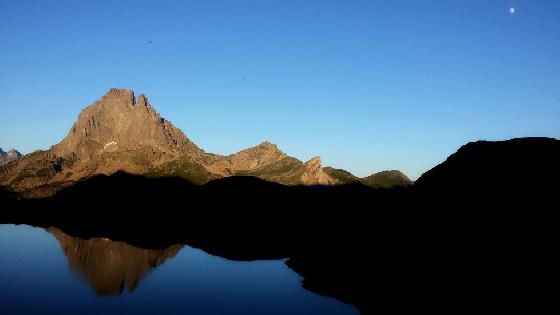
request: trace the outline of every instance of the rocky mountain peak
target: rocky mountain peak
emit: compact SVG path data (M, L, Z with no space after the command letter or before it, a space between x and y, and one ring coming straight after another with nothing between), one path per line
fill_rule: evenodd
M227 172L234 172L244 170L253 170L272 164L289 156L282 151L275 145L267 141L265 141L256 146L242 150L236 153L216 160L210 167L210 169L219 174L227 174Z
M132 90L122 89L110 89L101 99L81 111L77 121L63 140L52 149L55 155L60 156L75 154L82 160L92 159L107 152L119 152L144 149L170 156L192 155L200 156L204 153L190 141L181 131L159 115L150 105L146 96L142 94L136 99Z
M133 104L134 100L134 91L129 89L124 89L110 88L107 92L103 97L104 98L118 98L129 99Z
M278 149L277 145L274 144L268 141L263 141L256 147L259 147L265 149Z

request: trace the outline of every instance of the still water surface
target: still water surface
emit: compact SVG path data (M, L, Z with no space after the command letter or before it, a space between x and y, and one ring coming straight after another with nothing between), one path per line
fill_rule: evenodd
M0 225L0 313L166 313L222 314L358 314L356 308L333 299L315 294L302 288L301 283L302 278L285 265L283 260L241 262L227 260L188 246L176 245L165 249L155 250L138 248L125 243L99 238L85 240L70 236L55 228L44 229L21 225Z

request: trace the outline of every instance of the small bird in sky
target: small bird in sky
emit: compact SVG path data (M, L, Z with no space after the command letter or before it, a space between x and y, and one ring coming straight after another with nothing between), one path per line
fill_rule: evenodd
M148 44L152 44L152 40L150 40L149 39Z
M515 10L516 12L515 8L512 7L511 6L509 10L510 14L514 15L512 14L515 14Z

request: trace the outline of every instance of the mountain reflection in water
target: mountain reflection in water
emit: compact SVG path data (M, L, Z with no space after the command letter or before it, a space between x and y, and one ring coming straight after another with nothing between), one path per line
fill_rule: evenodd
M133 292L141 280L154 268L159 266L175 256L181 249L182 245L173 245L165 249L157 250L138 248L123 242L114 241L104 238L93 238L85 240L67 235L59 229L50 227L48 231L55 236L68 260L71 269L88 281L94 289L97 295L102 296L118 295L122 294L125 284L129 292Z
M74 236L71 232L57 228L37 228L25 225L0 224L0 314L161 314L165 313L186 314L358 314L358 308L308 291L302 287L302 277L287 267L285 259L244 261L228 260L186 245L173 245L165 247L135 245L94 236Z

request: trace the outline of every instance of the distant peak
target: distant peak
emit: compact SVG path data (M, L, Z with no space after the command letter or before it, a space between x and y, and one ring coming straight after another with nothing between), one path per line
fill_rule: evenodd
M271 143L271 142L268 141L264 141L262 142L258 145L259 147L268 148L279 148L276 145Z
M6 153L9 155L15 155L13 154L21 156L21 153L15 149L11 148L13 149L11 149Z
M135 100L134 91L129 89L120 89L112 88L108 90L108 91L102 98L101 100L107 102L114 103L114 102L127 104L128 106L132 106L135 104Z
M259 144L255 146L242 150L236 153L247 152L278 152L283 153L278 147L278 146L268 141L264 141Z
M111 88L101 99L88 106L81 111L76 122L67 135L54 149L55 154L61 156L76 154L84 160L91 159L109 152L126 152L130 150L142 150L150 148L157 152L162 152L170 156L177 156L188 154L198 157L203 154L182 132L168 121L163 119L148 102L148 98L141 93L136 100L133 90Z
M0 149L0 155L15 156L21 156L22 154L20 152L13 148L9 150L6 153L1 147Z
M19 159L22 155L20 152L14 149L11 149L7 152L3 151L1 147L0 149L0 165L3 165L11 161Z
M127 95L134 94L134 91L129 89L124 89L110 88L106 94L106 96L109 95Z

